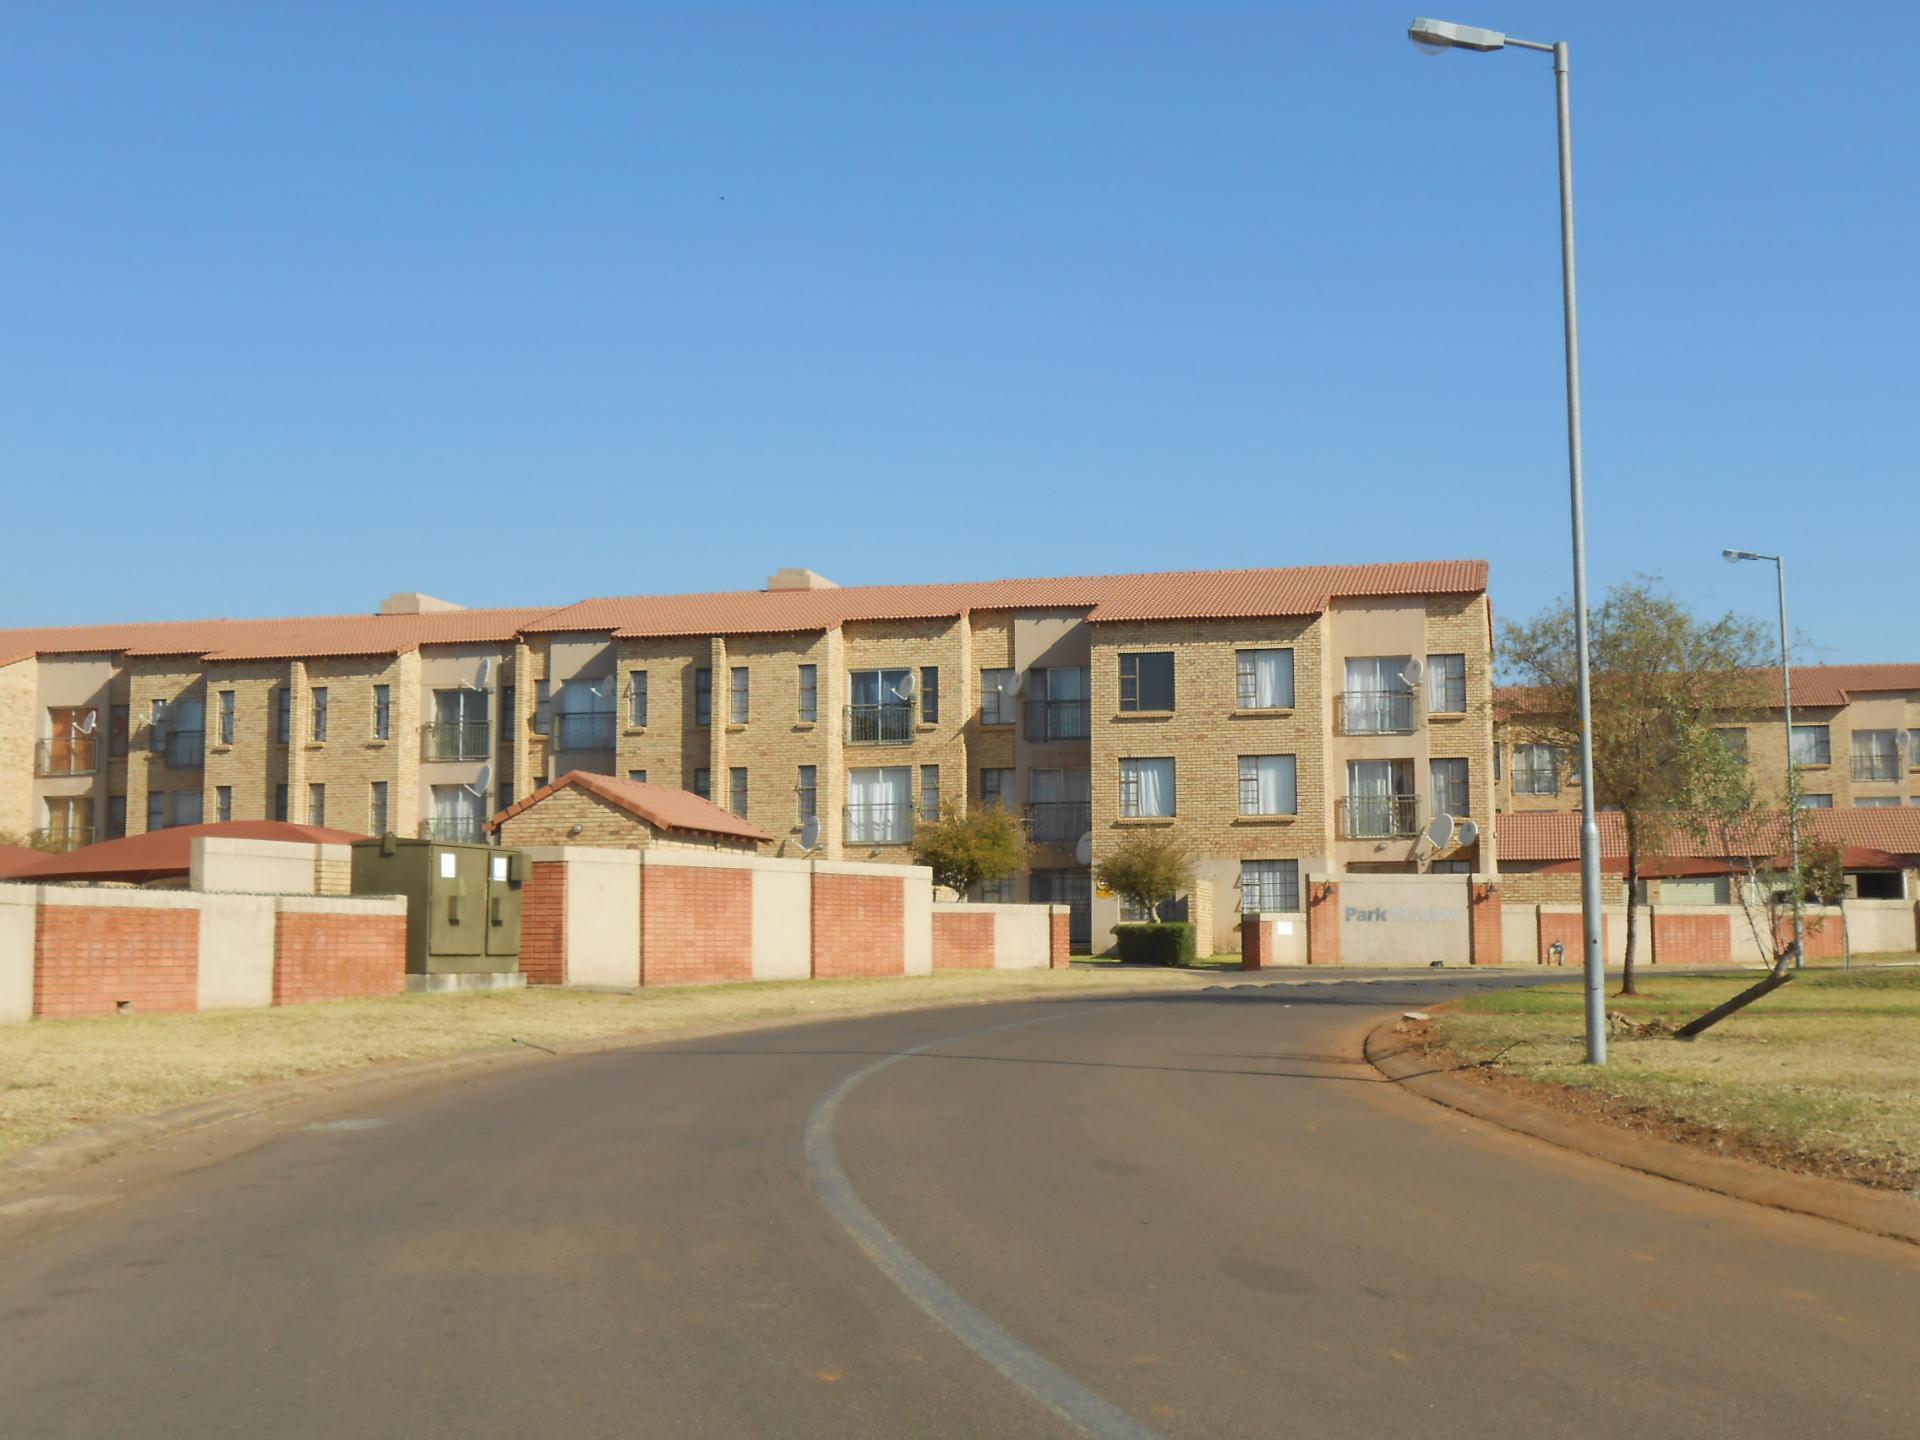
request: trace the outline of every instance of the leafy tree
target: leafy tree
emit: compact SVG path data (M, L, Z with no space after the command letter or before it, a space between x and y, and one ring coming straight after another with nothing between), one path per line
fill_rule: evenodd
M985 807L963 813L949 803L938 820L917 824L912 848L916 863L932 867L935 883L952 888L964 899L976 885L993 882L1022 871L1029 861L1030 846L1021 820L1003 807Z
M1190 853L1170 834L1163 831L1135 831L1127 835L1095 868L1097 882L1140 907L1149 910L1193 885L1193 869Z
M1741 907L1758 949L1770 957L1773 974L1783 974L1792 958L1792 918L1797 909L1803 913L1805 935L1817 935L1829 920L1825 913L1804 915L1806 906L1836 903L1844 895L1845 873L1842 853L1838 844L1807 834L1806 812L1799 810L1801 790L1799 765L1789 765L1786 812L1755 811L1752 781L1746 776L1711 795L1704 821L1719 853L1728 861L1735 889L1732 900ZM1788 827L1798 821L1798 868L1788 858L1794 848Z
M1616 585L1590 619L1591 689L1595 802L1624 812L1629 902L1638 890L1643 859L1679 829L1695 833L1740 796L1747 779L1745 756L1730 748L1715 722L1767 706L1768 698L1757 667L1765 661L1767 637L1760 625L1732 614L1704 620L1647 578ZM1572 606L1564 600L1529 621L1507 625L1502 636L1502 668L1530 688L1514 726L1571 751L1578 748L1577 650ZM1621 994L1634 994L1637 914L1628 903L1627 963Z

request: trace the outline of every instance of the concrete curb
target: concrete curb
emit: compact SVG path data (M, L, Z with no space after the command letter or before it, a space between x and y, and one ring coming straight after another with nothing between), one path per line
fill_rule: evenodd
M1395 1030L1396 1021L1387 1021L1371 1029L1364 1040L1365 1058L1392 1082L1426 1099L1497 1126L1622 1167L1766 1207L1810 1216L1882 1237L1920 1246L1920 1205L1898 1195L1808 1175L1776 1170L1752 1161L1708 1154L1677 1142L1637 1135L1586 1117L1561 1115L1513 1096L1501 1094L1456 1077L1415 1052Z

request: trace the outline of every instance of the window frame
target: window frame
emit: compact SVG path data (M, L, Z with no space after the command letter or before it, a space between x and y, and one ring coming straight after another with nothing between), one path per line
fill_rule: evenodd
M729 724L744 725L750 723L751 705L751 680L750 667L746 665L730 666L729 685Z
M1243 817L1258 817L1299 816L1299 768L1297 755L1282 752L1261 754L1242 754L1238 758L1239 800L1239 815ZM1269 811L1260 808L1260 761L1284 760L1291 763L1293 802L1292 808Z
M1468 675L1467 658L1464 652L1429 653L1426 659L1426 702L1429 715L1459 716L1468 713ZM1436 704L1434 700L1436 685L1441 689L1441 704ZM1458 704L1451 703L1457 681ZM1458 662L1457 676L1447 662Z
M1148 714L1171 714L1177 710L1177 689L1175 652L1171 650L1123 651L1119 657L1119 710L1123 713ZM1156 671L1161 661L1165 663L1165 705L1148 705L1143 700L1159 697L1143 693L1147 681L1158 677L1143 676L1143 662L1154 662Z
M330 700L328 686L315 686L310 689L310 743L324 743L328 737Z
M710 666L695 667L693 705L695 726L710 727L712 722L712 670Z
M1293 858L1253 859L1243 857L1237 884L1240 913L1301 913L1301 904L1299 859ZM1254 867L1263 867L1255 891L1264 900L1270 885L1277 883L1281 889L1275 904L1261 903L1250 907L1247 903L1249 870ZM1286 903L1287 887L1291 887L1291 904ZM1270 873L1264 873L1264 867L1273 867ZM1291 867L1290 876L1286 867Z
M1013 726L1018 722L1018 697L1014 689L1015 668L1010 667L981 667L981 702L980 723L984 726ZM1005 677L992 680L988 677Z
M939 667L934 665L920 667L917 698L919 702L919 723L938 724L940 707Z
M1259 646L1236 649L1236 708L1243 711L1287 711L1297 707L1297 673L1294 646ZM1258 705L1258 659L1266 655L1286 655L1286 698L1283 704L1266 706Z
M1151 756L1147 757L1121 757L1120 762L1120 816L1127 819L1172 819L1178 816L1178 777L1177 756ZM1146 813L1141 810L1140 766L1161 764L1168 766L1167 809Z
M628 725L633 728L644 728L649 724L650 706L650 684L649 671L645 668L630 669L628 696L629 704Z
M801 723L817 723L819 707L818 665L810 662L798 665L799 676L798 715Z

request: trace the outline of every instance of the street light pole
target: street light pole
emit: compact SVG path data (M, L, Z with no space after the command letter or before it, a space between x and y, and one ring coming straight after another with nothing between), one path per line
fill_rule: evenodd
M1789 834L1790 889L1793 911L1793 963L1796 970L1804 965L1804 902L1799 854L1799 805L1793 782L1793 720L1788 618L1783 556L1738 550L1723 550L1723 556L1730 564L1745 561L1770 561L1776 565L1784 718L1786 733L1787 814Z
M1432 50L1463 49L1485 52L1511 47L1544 52L1552 55L1556 86L1563 281L1563 298L1574 613L1576 635L1579 760L1582 797L1581 880L1587 1062L1598 1066L1606 1064L1605 965L1602 924L1601 845L1595 807L1583 470L1569 79L1569 48L1566 42L1547 44L1516 39L1500 32L1417 18L1407 32L1416 45Z

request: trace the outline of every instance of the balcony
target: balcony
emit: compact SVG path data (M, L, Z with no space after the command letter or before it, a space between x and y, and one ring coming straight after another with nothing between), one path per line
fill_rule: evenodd
M423 838L449 843L483 844L489 842L483 820L476 816L434 818L422 822Z
M45 777L93 774L98 768L98 739L91 736L71 736L38 741L35 753L35 775Z
M1026 806L1030 838L1037 842L1073 844L1092 828L1091 801L1067 801L1063 802L1033 802Z
M32 848L54 852L66 852L93 843L95 831L89 826L72 826L37 829L31 832Z
M1857 781L1896 781L1902 778L1903 767L1898 753L1856 752L1851 756L1851 778Z
M916 815L910 803L848 804L845 813L845 844L853 845L905 844L913 839Z
M845 707L846 743L852 745L907 745L913 742L915 706L911 702L875 704L851 704Z
M1354 840L1411 838L1419 833L1419 797L1412 795L1391 795L1387 796L1350 796L1336 803L1340 838Z
M426 725L423 758L430 761L480 760L489 758L489 724L484 721L471 722L431 722Z
M1350 736L1411 734L1414 730L1414 697L1412 691L1346 691L1338 696L1338 721L1340 733Z
M605 751L615 749L616 713L610 712L561 712L556 717L555 749L560 752Z
M1028 700L1025 704L1025 739L1030 742L1084 740L1090 737L1090 701L1085 699L1062 699L1058 700Z
M150 750L167 766L178 769L195 769L204 766L205 732L201 729L176 729L155 727L150 733Z

